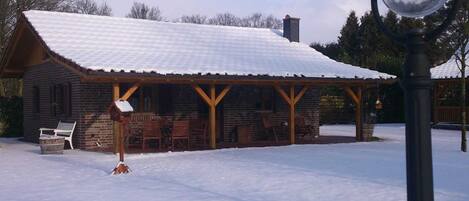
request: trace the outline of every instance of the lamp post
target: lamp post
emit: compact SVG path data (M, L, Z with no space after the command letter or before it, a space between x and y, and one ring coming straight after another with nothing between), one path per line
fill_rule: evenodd
M378 4L377 0L371 0L372 10L373 16L379 27L387 36L400 43L406 45L407 53L405 61L403 66L402 87L404 91L405 99L406 137L406 145L407 201L434 201L433 184L432 155L431 140L430 118L431 104L431 93L432 83L431 79L430 66L425 49L427 42L433 40L441 34L449 25L453 20L456 14L459 0L454 0L453 8L445 20L439 27L434 30L413 29L402 35L392 32L385 26L379 13ZM386 6L392 11L402 16L416 18L423 17L432 13L443 7L447 0L383 0Z

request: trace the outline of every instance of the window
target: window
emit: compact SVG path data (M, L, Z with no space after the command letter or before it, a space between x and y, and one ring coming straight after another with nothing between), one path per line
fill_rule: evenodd
M31 112L38 114L36 113L40 113L40 90L38 86L34 86L33 88L32 95L33 96L32 99L32 105L33 111Z
M66 83L68 84L57 84L50 87L50 104L51 112L52 116L56 116L61 115L71 116L72 112L72 94L71 87L72 87L71 83Z

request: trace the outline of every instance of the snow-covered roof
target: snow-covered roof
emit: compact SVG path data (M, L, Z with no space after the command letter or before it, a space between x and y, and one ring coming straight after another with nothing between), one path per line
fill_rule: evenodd
M454 56L445 63L435 67L431 69L432 80L433 79L444 79L461 78L461 71L460 71L458 66L459 64L455 56ZM469 77L469 73L465 76L468 77Z
M367 78L375 79L382 78L386 79L395 77L390 75L334 61L306 45L301 43L292 43L283 37L279 30L176 23L111 17L41 11L27 11L23 14L51 51L84 68L92 70L135 72L155 72L159 74L203 74L240 75L262 75L287 77L300 76L316 78Z

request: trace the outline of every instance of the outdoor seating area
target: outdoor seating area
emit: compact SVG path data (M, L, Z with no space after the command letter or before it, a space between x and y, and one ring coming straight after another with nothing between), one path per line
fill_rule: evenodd
M130 122L124 131L124 140L126 152L131 153L145 153L175 151L200 150L210 150L209 141L208 119L203 118L183 120L175 118L175 116L168 116L160 117L153 113L132 113ZM272 120L272 116L264 112L253 125L238 125L229 136L229 139L217 139L217 147L222 148L281 146L290 145L289 136L289 129L287 121L281 121L278 123ZM308 122L304 116L297 115L296 128L296 132L298 132L297 140L298 144L319 144L340 143L355 142L355 138L349 137L320 136L315 133L313 126ZM258 131L254 136L250 130L254 130Z

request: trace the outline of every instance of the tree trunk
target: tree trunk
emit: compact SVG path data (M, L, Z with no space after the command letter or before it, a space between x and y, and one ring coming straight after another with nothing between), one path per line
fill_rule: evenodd
M461 123L461 140L462 138L461 145L461 151L466 152L467 152L467 144L466 131L467 133L466 126L466 116L467 118L466 111L466 72L465 74L466 66L465 61L463 61L461 67L461 75L462 79L461 86L461 116L462 114Z

